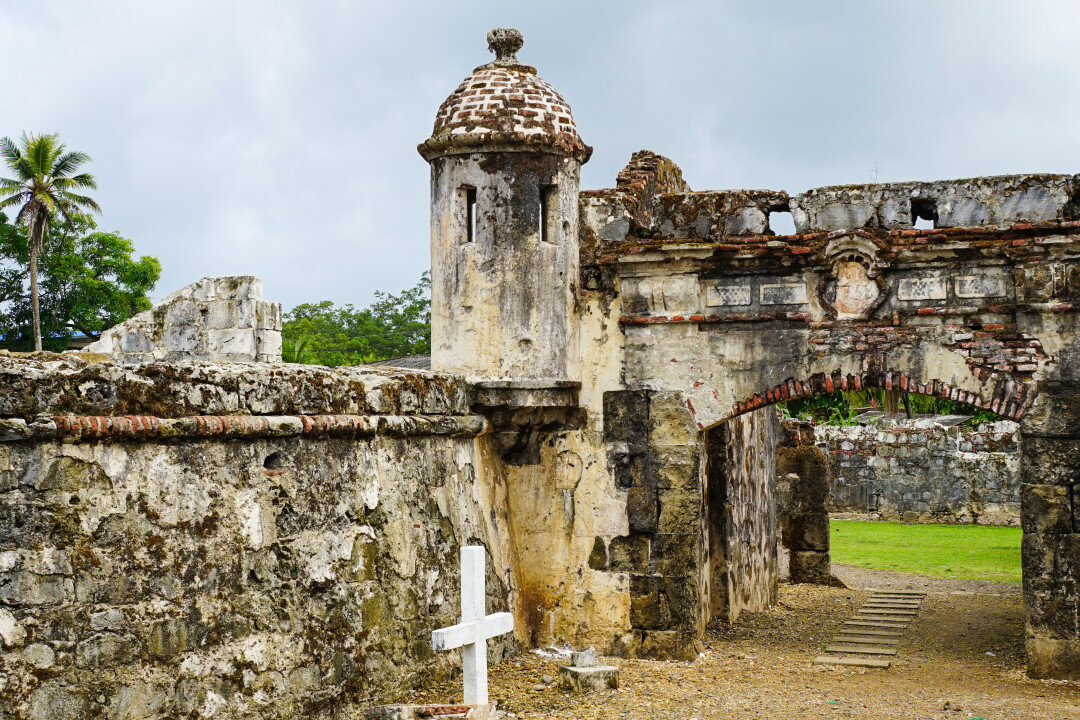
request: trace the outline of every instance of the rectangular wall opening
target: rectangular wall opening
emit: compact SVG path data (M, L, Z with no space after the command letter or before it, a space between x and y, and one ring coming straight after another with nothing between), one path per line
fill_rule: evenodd
M555 196L557 187L553 185L545 185L539 187L539 219L538 235L541 241L551 243L555 240L552 234L552 229L556 220L553 216L555 204Z
M774 210L769 212L768 217L768 229L773 235L780 236L796 235L796 230L792 214L787 210Z
M465 206L466 224L466 242L475 242L477 237L476 226L476 210L477 192L476 188L466 186L461 189Z
M912 227L916 229L934 229L938 220L938 215L935 201L931 199L919 198L911 198Z

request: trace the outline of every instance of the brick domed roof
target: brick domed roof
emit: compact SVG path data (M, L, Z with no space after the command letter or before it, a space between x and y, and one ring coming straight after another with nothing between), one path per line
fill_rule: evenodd
M521 35L513 30L494 30L488 35L489 47L497 53L496 61L475 69L441 105L436 117L432 136L417 148L428 161L438 156L490 150L530 150L554 152L575 157L581 162L587 161L592 151L579 136L568 104L552 86L538 77L534 68L518 63L514 53L521 47Z

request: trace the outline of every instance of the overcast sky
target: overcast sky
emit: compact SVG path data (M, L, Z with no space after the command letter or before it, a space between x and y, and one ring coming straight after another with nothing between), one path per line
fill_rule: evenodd
M265 296L286 306L325 299L366 305L375 289L395 291L411 286L428 266L428 168L414 147L429 135L436 108L473 68L490 60L484 36L492 26L518 27L527 40L518 58L538 69L571 103L581 136L596 149L583 171L583 188L609 187L634 150L649 148L675 159L693 189L768 188L798 192L821 185L1030 172L1080 172L1080 7L1078 0L807 0L663 2L418 2L167 0L0 0L0 39L9 67L0 101L0 135L17 136L23 131L58 132L69 147L92 154L104 227L134 239L138 253L158 256L164 267L156 298L205 275L253 274L263 278Z

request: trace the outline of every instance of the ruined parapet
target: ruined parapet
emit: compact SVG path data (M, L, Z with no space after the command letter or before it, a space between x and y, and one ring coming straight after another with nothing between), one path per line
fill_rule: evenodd
M792 198L791 209L796 229L799 233L880 228L888 230L913 228L919 219L928 221L936 228L979 227L1076 220L1078 215L1077 193L1080 187L1076 176L1057 174L1024 174L929 182L904 182L827 187L810 190Z
M577 304L578 257L577 222L580 166L592 153L579 136L568 105L555 89L538 77L534 68L519 63L515 54L524 43L518 31L499 29L488 35L489 47L498 55L494 61L478 68L444 101L437 114L432 134L417 150L431 164L432 294L432 366L435 370L460 372L476 380L578 381Z
M155 361L195 360L217 362L279 362L281 358L281 335L282 323L280 303L262 300L262 281L252 276L228 276L202 279L176 291L155 306L104 332L98 340L85 348L83 352L108 354L115 362L126 365Z
M456 547L475 539L491 552L486 596L491 610L510 610L510 536L508 515L483 444L488 422L469 410L469 388L460 378L413 371L252 363L156 362L125 367L82 354L0 355L0 701L0 716L36 718L140 717L158 719L201 716L229 720L259 716L322 718L357 715L364 705L402 694L422 682L452 677L456 663L448 655L433 656L428 640L432 631L459 618ZM489 643L493 660L517 651L514 638L504 635Z

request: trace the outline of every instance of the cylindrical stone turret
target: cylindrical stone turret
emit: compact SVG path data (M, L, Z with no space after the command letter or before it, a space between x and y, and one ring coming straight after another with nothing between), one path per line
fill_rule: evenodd
M578 135L569 106L553 88L538 77L534 68L520 64L515 55L524 42L517 30L497 29L488 34L489 49L496 53L496 60L478 68L441 104L432 136L417 148L431 166L432 288L432 367L436 370L460 372L476 380L558 381L578 380L576 301L579 262L577 226L580 167L592 153Z

